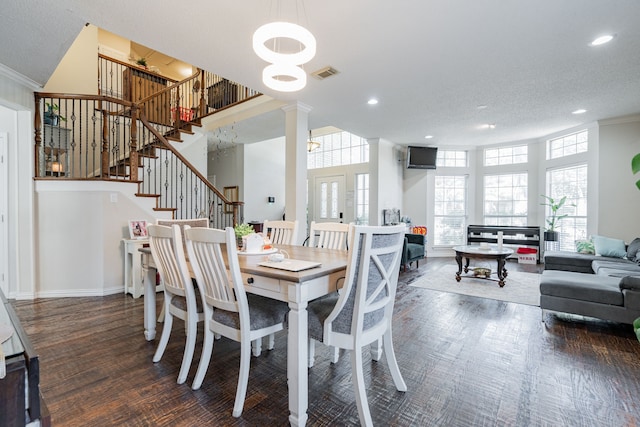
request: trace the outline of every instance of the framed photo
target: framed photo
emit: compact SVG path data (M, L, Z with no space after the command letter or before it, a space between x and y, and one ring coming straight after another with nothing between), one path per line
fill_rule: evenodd
M400 223L400 213L399 209L386 209L384 210L383 211L383 225L395 225Z
M147 221L143 220L130 220L129 225L130 239L145 239L148 237L147 228Z
M226 199L232 202L238 201L238 186L229 186L223 188L223 193ZM233 213L233 205L229 204L225 204L225 213Z

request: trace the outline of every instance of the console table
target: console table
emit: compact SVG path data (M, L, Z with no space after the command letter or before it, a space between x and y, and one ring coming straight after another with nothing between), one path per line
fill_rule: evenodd
M483 243L494 244L498 244L498 232L502 232L503 236L503 245L508 246L522 246L533 247L537 249L537 260L540 262L542 243L540 226L504 226L482 225L469 225L467 235L467 244L470 245Z

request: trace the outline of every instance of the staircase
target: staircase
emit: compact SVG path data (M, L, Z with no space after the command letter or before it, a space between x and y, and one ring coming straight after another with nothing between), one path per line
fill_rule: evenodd
M212 227L223 228L243 221L243 202L231 202L199 172L191 164L172 143L180 143L185 135L196 135L194 129L201 126L202 118L260 94L242 87L246 97L238 101L239 85L200 70L193 76L157 90L150 94L145 79L122 79L124 83L137 86L109 88L99 81L101 95L90 95L35 93L36 111L34 122L36 153L36 179L57 180L102 180L138 183L137 197L156 199L155 212L169 212L174 219L208 218ZM111 59L110 76L132 76L131 66ZM234 93L220 95L221 88L230 88ZM234 101L227 104L214 104L221 101ZM205 100L205 87L209 99ZM114 64L120 68L113 71Z

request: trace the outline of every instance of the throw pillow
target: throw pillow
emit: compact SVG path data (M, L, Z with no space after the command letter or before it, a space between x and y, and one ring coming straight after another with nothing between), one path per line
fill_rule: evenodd
M591 239L587 240L576 240L576 250L578 253L589 254L595 254L595 249L593 241Z
M593 238L596 255L608 256L618 258L623 258L627 255L627 251L623 240L608 237L600 236L593 236Z
M631 260L635 260L638 250L640 250L640 238L636 238L628 245L627 250L627 256L626 254L627 259Z

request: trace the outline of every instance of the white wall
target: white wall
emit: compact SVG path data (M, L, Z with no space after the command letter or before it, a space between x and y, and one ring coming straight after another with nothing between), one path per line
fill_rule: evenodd
M285 209L285 157L286 143L285 138L281 137L252 144L244 145L244 198L242 199L245 203L245 222L272 220L281 220ZM275 203L269 204L266 199L270 196L275 197Z
M92 25L84 27L61 61L43 89L44 92L59 93L98 94L98 68L97 57L98 35L98 28ZM67 114L61 111L62 115L67 115Z
M35 189L36 211L36 229L38 240L36 257L37 297L48 297L102 295L123 292L123 261L124 253L122 239L129 238L128 220L146 220L152 224L158 215L151 210L151 202L145 210L134 195L138 187L134 183L78 181L58 182L38 181Z
M402 174L403 170L402 150L394 144L388 141L381 139L373 138L368 140L369 146L370 190L369 225L379 225L383 224L383 209L394 208L400 209L403 205L403 195L400 190L403 186Z
M640 237L640 223L638 219L640 210L640 192L634 184L640 177L632 175L631 166L631 159L640 152L640 116L600 121L600 148L598 168L599 174L598 186L599 190L598 206L599 216L597 223L597 234L619 238L629 242L636 237Z

